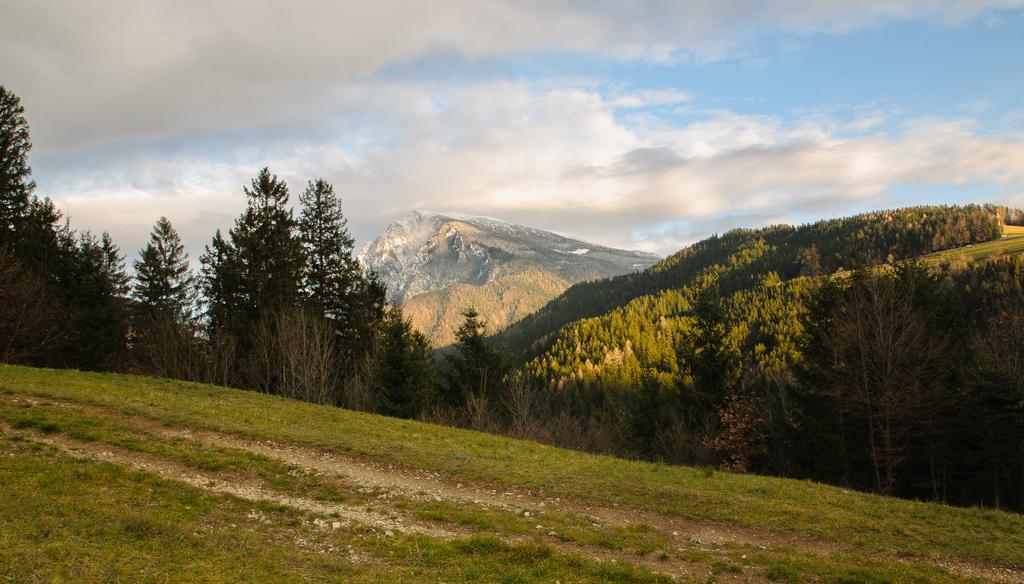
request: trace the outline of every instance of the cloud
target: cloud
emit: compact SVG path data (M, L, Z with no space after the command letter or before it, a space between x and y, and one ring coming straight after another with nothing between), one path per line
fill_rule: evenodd
M848 124L847 127L850 131L861 132L868 131L876 128L885 122L887 118L885 112L873 111L859 116Z
M884 21L925 17L955 24L980 13L1022 4L1021 0L788 0L767 3L753 0L655 0L644 2L554 0L545 2L510 0L453 0L445 2L382 0L366 3L295 0L286 5L268 0L112 0L101 2L15 0L4 2L0 31L0 67L6 84L29 102L37 143L48 150L88 148L119 141L160 139L185 133L288 127L298 131L315 131L318 118L336 109L339 91L384 70L447 54L471 63L495 57L562 52L653 62L703 62L746 55L744 41L762 34L839 33ZM633 95L636 104L660 97Z
M905 126L894 127L893 112L870 103L852 119L834 111L753 115L707 105L693 87L650 89L597 79L510 79L484 74L492 60L569 55L631 63L704 63L725 59L755 63L758 38L777 38L781 48L800 45L808 34L835 34L894 20L927 19L953 26L982 14L987 18L1024 0L784 0L769 3L746 0L575 1L459 0L438 3L392 0L358 3L299 0L284 5L266 0L112 0L104 2L4 1L0 30L0 81L24 98L36 145L32 159L41 193L53 196L79 227L111 231L130 256L141 246L154 219L165 214L180 228L194 259L217 227L226 228L244 204L241 187L266 163L298 192L309 178L324 176L336 184L358 239L372 238L388 221L416 206L489 214L614 245L670 252L683 243L728 225L751 224L810 213L831 215L871 203L886 204L888 194L900 186L991 185L999 194L1024 191L1020 134L985 132L965 119L917 119ZM437 59L455 62L458 75L433 77L419 73ZM1020 126L1021 112L1009 113L1003 127ZM979 114L980 102L958 111L966 117Z
M636 118L625 114L637 111L621 89L597 85L557 85L549 80L541 84L518 81L483 81L454 86L400 82L351 87L337 95L342 102L357 104L323 124L348 128L343 142L333 133L284 138L254 147L239 136L219 161L165 150L125 152L122 163L87 170L78 166L46 173L59 178L39 185L71 213L75 224L111 229L127 251L135 251L159 213L180 225L194 256L218 226L227 227L244 204L241 188L265 162L297 192L310 177L325 176L336 185L355 235L363 241L376 235L386 223L413 208L437 208L492 215L613 245L669 253L685 243L728 225L749 225L775 220L837 215L869 206L888 206L893 189L905 186L927 189L953 185L993 185L993 196L1024 189L1024 135L984 132L971 119L918 118L900 126L865 134L822 114L800 117L746 115L726 110L706 110L682 121L671 112L654 110ZM350 120L372 120L361 126Z

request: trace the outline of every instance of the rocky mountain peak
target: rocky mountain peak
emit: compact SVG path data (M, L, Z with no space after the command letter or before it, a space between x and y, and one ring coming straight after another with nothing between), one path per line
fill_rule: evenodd
M416 210L391 223L379 237L365 245L358 256L364 266L377 272L387 285L390 303L407 305L407 313L417 313L417 309L408 305L417 297L432 296L430 303L444 304L448 311L464 310L483 289L503 289L502 298L479 299L475 306L494 305L490 321L494 329L500 329L542 305L567 286L580 281L617 275L646 268L659 259L652 254L614 249L542 230L510 223L496 218ZM447 319L442 326L434 314L425 314L422 319L433 323L430 327L448 326ZM452 306L450 293L457 286L460 307ZM441 330L431 336L436 340L448 337L448 332Z

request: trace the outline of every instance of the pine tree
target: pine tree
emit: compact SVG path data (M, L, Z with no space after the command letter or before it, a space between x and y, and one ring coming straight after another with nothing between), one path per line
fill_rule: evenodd
M234 255L234 249L218 229L210 244L206 246L201 258L200 286L206 306L207 323L211 338L218 331L227 326L230 320L230 310L238 305L237 291L241 288L237 281L239 276Z
M241 272L240 284L243 291L243 298L247 305L242 308L254 316L261 312L299 305L300 298L299 289L304 262L302 245L297 235L296 222L288 206L289 196L287 186L267 169L263 168L245 191L249 205L230 233L231 243L235 250Z
M236 221L227 241L218 233L202 257L204 291L207 297L211 325L229 325L240 329L236 332L247 335L261 318L267 318L280 309L295 307L301 304L300 286L304 264L304 251L297 233L297 224L288 205L289 196L287 186L265 167L244 191L248 200L247 208Z
M31 179L31 170L28 164L28 153L31 148L29 127L24 116L24 109L18 97L0 85L0 248L9 246L15 231L29 204L31 194L36 185Z
M101 273L108 280L112 294L115 298L122 300L126 299L131 289L130 282L131 280L125 269L125 259L111 237L108 232L103 232L100 239L100 248L102 260L101 267Z
M738 361L737 356L727 340L726 327L726 315L717 285L712 284L707 286L699 293L692 310L694 321L693 329L687 340L688 346L679 353L687 356L690 370L696 382L697 398L706 405L723 398L733 387L738 377Z
M347 229L347 221L342 214L339 200L335 195L333 187L321 178L310 182L300 197L302 212L299 224L302 241L306 255L306 264L303 275L303 289L310 301L324 316L336 320L344 319L352 311L353 295L357 282L361 275L358 263L352 256L354 241Z
M134 296L143 308L168 315L179 321L187 320L192 311L194 278L188 264L188 256L177 232L166 217L160 217L153 229L148 243L140 253L140 258L134 262L136 277Z
M340 347L345 360L350 362L371 350L371 345L385 318L386 312L386 286L375 273L371 272L358 278L350 295L351 301L350 312L342 323Z
M20 222L16 239L13 245L14 254L23 267L48 280L54 279L62 261L66 259L67 251L61 242L60 233L62 229L70 229L63 220L63 216L49 198L40 199L32 197Z
M68 356L68 364L79 368L92 370L116 368L118 359L124 350L128 325L124 295L128 292L129 279L123 268L124 261L109 235L105 233L99 238L85 231L77 239L77 246L70 251L71 257L62 276L61 289L65 302L74 315L74 324L72 332L71 352ZM75 237L70 231L65 237Z
M504 368L501 357L496 351L485 342L486 324L479 318L479 314L475 309L471 308L463 313L465 321L455 332L457 340L457 353L449 359L450 369L448 373L447 400L454 405L461 405L471 396L483 396L497 400Z
M381 366L378 383L378 402L381 414L409 418L417 417L433 400L435 392L435 367L430 344L424 335L412 329L411 323L404 319L400 308L393 308L388 313L381 328L380 343L380 354Z
M374 274L364 274L359 262L352 256L354 241L347 229L347 222L341 211L340 202L330 184L322 179L309 182L306 191L301 195L302 213L299 223L306 259L303 275L303 290L313 309L332 322L338 335L341 354L344 361L350 363L370 350L371 340L377 335L385 317L386 287Z

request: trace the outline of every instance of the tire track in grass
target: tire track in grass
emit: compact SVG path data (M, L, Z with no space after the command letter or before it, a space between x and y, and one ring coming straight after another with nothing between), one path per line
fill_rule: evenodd
M114 420L164 438L194 441L205 446L247 451L300 468L342 478L363 488L383 491L382 502L395 495L423 501L446 501L486 509L495 509L535 518L540 528L545 510L568 513L593 522L594 527L606 526L623 527L648 526L668 536L670 550L695 550L718 556L724 546L749 547L752 551L787 548L825 557L843 552L873 557L837 542L670 517L643 510L594 504L590 502L543 496L515 487L488 485L455 479L439 473L361 458L322 448L212 431L169 426L145 417L129 415L96 406L65 401L47 400L50 404L94 416ZM1017 570L945 558L898 558L902 563L915 560L942 568L957 576L999 582L1024 583L1024 574ZM698 564L671 569L657 558L597 548L603 558L620 558L653 571L687 576L706 575L709 566ZM594 557L595 547L564 540L546 529L539 529L538 534L543 541L565 551ZM346 506L366 515L365 525L386 524L387 515ZM717 581L759 579L752 572L742 575L716 574ZM295 500L298 504L288 506L318 512L300 505L324 505L318 501L278 496ZM537 538L502 535L509 542L533 541ZM40 403L36 398L12 396L8 399ZM441 538L459 534L438 528ZM429 531L433 527L411 522Z

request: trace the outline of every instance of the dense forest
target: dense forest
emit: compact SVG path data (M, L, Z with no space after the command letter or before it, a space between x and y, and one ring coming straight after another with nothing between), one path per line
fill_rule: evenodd
M523 368L531 382L545 388L558 415L574 421L568 443L624 456L713 465L733 470L803 477L895 495L1023 509L1024 464L1024 330L1017 325L1024 316L1024 262L1017 256L979 264L932 267L913 260L784 281L772 271L754 286L725 295L712 275L688 287L638 299L600 318L587 319L566 327L552 349Z
M742 265L730 265L721 285L726 292L743 288L773 270L784 281L799 275L814 275L920 256L931 252L964 246L996 238L1000 233L1001 217L1021 218L1020 210L1001 208L924 207L874 212L847 218L825 220L802 226L779 225L760 229L738 229L700 241L680 251L647 270L610 279L577 284L542 309L497 335L497 341L516 354L534 356L547 349L559 329L570 322L600 315L626 304L633 299L684 286L705 271L732 262L743 261ZM749 262L736 255L740 249L748 249Z
M734 230L696 243L644 272L575 286L536 314L494 338L475 310L466 312L452 353L439 357L396 307L388 306L383 284L355 260L339 197L324 179L310 180L294 205L288 186L265 168L243 188L247 207L227 232L214 233L194 274L177 232L166 218L157 218L148 244L129 262L107 234L76 233L50 200L37 196L27 157L31 144L23 108L17 97L0 87L0 362L130 372L222 384L326 404L468 427L629 457L807 478L893 495L1024 510L1024 263L1019 257L922 263L925 254L998 239L1005 224L1021 223L1021 211L993 206L938 206L882 211L806 225Z

